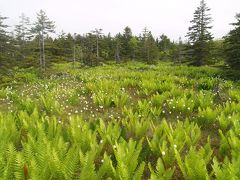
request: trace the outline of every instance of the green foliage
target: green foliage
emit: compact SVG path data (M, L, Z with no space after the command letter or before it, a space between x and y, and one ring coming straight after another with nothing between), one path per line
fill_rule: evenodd
M230 121L231 116L227 116L223 114L225 113L220 113L222 114L218 116L218 119L221 130L225 131L226 130L228 129L231 123L231 119Z
M209 79L205 78L201 78L200 80L199 78L198 85L198 89L201 90L209 90L213 89L213 88L215 84L215 83L214 79L207 78Z
M93 148L95 149L96 147L96 151L101 152L101 150L103 146L102 144L98 145L96 137L96 132L92 131L89 123L85 123L81 118L77 117L71 119L70 126L68 130L69 136L71 137L71 141L70 142L74 144L80 149L81 149L83 153L85 153ZM80 137L82 138L79 138Z
M153 105L153 106L160 107L161 107L165 100L166 101L169 97L170 96L169 93L165 93L161 94L157 93L155 94L151 97L151 101Z
M29 98L23 99L18 98L19 100L18 105L18 109L20 110L24 110L28 112L30 114L32 114L35 108L36 108L36 104L35 103L37 102L31 101L33 100Z
M61 110L62 112L59 102L54 99L53 100L52 94L47 94L44 96L40 96L40 102L42 106L42 107L46 113L51 114L61 114Z
M141 50L140 52L141 56L140 57L144 59L148 64L154 64L155 60L157 60L159 56L158 48L151 32L145 27L143 31L142 37L140 37Z
M226 57L226 61L227 63L231 68L239 70L240 66L240 48L239 44L240 24L240 14L236 14L236 20L237 22L231 24L234 26L234 29L231 30L225 38L224 44L225 48L225 50L224 52Z
M6 98L7 93L5 89L0 89L0 99Z
M53 33L55 28L54 22L49 20L49 19L46 14L43 10L40 10L38 14L37 12L37 20L34 24L34 26L31 30L32 32L39 41L40 57L40 66L41 70L46 70L46 66L45 51L45 42L44 44L45 36L46 36L50 33Z
M14 80L18 82L32 83L37 81L37 75L33 72L25 72L22 70L23 71L16 72L14 75Z
M116 147L114 150L114 154L117 161L116 174L117 179L141 179L144 170L145 164L145 162L138 163L139 156L142 149L142 140L139 141L139 143L130 139L129 142L123 141L125 140L120 141L120 143L116 143Z
M201 125L212 125L215 121L216 123L217 118L216 120L218 112L217 110L214 110L209 107L208 107L205 109L199 108L198 111L198 120Z
M185 95L184 97L182 97L171 99L169 100L168 105L170 110L183 113L187 114L191 113L194 109L195 105L193 99L189 98L188 99Z
M164 165L160 157L157 162L156 168L155 172L152 168L150 163L148 164L151 174L151 178L149 179L154 180L171 180L174 172L175 168L171 169L172 168L166 169L165 169Z
M123 65L107 65L92 68L72 69L72 64L65 64L54 66L46 72L45 77L38 77L34 80L27 82L23 80L19 83L14 82L7 87L0 90L0 127L0 179L26 179L23 169L28 170L28 179L164 179L183 178L188 179L225 178L225 174L231 177L238 177L238 170L240 122L240 107L237 94L237 83L219 79L220 97L215 95L216 79L208 77L216 76L219 72L215 68L203 67L199 68L182 66L173 66L167 62L152 66L134 62Z
M193 20L191 21L192 25L189 29L187 36L189 39L188 51L190 56L192 57L193 64L199 66L206 64L210 53L210 43L213 38L210 32L208 31L213 27L209 25L212 21L212 19L209 14L210 8L208 8L204 0L201 0L200 5L195 11Z
M105 107L109 108L108 107L114 106L114 102L111 96L106 96L107 94L100 92L93 95L93 100L96 105Z
M169 126L166 121L163 121L160 125L154 129L155 132L153 136L152 140L148 140L149 145L154 154L161 156L166 166L172 166L176 160L174 156L175 149L176 149L180 152L182 151L186 144L189 146L194 146L199 141L201 134L200 128L196 125L186 120L186 122L185 123L179 122L175 128L175 130L171 125Z
M113 146L118 140L120 138L121 132L122 131L120 126L118 122L111 122L107 125L105 125L105 123L101 118L99 122L99 128L98 126L97 130L101 137L103 142L106 140Z
M142 82L142 90L143 94L148 95L150 95L156 93L160 93L160 94L164 92L170 91L171 89L175 88L174 84L170 81L166 82L162 81L164 82L152 81L148 81L147 79Z
M178 151L176 150L175 149L175 154L179 167L181 170L185 179L210 179L206 167L210 160L213 152L211 149L210 144L208 143L198 151L196 151L192 146L190 149L187 155L185 156L184 160L182 160Z
M218 162L216 158L213 159L213 165L212 165L214 176L215 174L216 179L223 180L227 178L228 179L238 179L240 177L240 173L239 169L240 161L238 157L238 159L234 159L231 163L228 159L225 159L224 163L222 164Z
M113 101L117 108L118 107L124 107L124 105L126 105L128 101L129 97L127 93L121 92L120 92L113 97Z
M195 100L195 104L196 102L195 106L198 107L204 108L211 107L213 104L213 97L212 93L204 91L200 91L198 95Z
M228 92L230 98L234 101L240 102L240 91L235 89L230 89Z
M134 113L132 109L131 108L129 109L124 108L124 112L126 115L126 119L121 120L123 121L122 124L126 127L128 134L132 134L132 136L138 139L140 139L145 136L149 129L150 125L150 121L151 120L147 119L147 115L143 113L141 115L137 113ZM139 117L143 117L141 116L145 117L143 120L139 119Z

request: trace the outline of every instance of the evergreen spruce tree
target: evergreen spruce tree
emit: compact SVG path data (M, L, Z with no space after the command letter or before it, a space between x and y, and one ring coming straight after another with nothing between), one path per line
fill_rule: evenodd
M1 45L2 46L0 47L3 47L3 43L6 43L8 39L8 37L6 29L8 26L4 24L4 20L8 19L6 18L8 17L4 17L0 15L0 41ZM1 48L1 53L2 51L2 49L3 48Z
M224 44L225 48L226 61L229 65L231 68L240 70L240 14L237 14L236 17L237 22L235 23L230 24L236 27L235 28L229 32L229 33L225 38Z
M139 42L138 38L133 36L130 40L130 42L129 43L132 51L131 52L131 59L134 60L135 60L138 48L139 44Z
M157 44L159 48L160 52L160 58L161 60L165 60L171 58L170 55L171 48L173 47L173 44L168 37L164 34L162 34L158 40Z
M101 36L103 33L102 34L102 29L100 29L94 28L96 29L91 32L95 35L96 39L96 65L99 65L100 58L99 51L99 41L101 37Z
M178 42L172 43L171 53L170 53L171 55L172 60L173 58L174 63L178 63L181 64L184 56L184 45L180 36Z
M120 63L121 59L121 55L120 57L121 51L120 51L122 44L121 43L121 39L122 37L120 33L119 33L115 36L114 40L115 50L115 54L114 55L116 63Z
M45 70L46 68L45 49L45 38L48 34L49 33L54 33L55 26L53 21L50 21L46 14L43 10L40 10L39 14L38 12L37 15L37 23L36 21L34 28L33 26L32 32L35 33L39 40L40 59L40 66L42 70Z
M201 0L200 5L194 13L194 17L192 21L191 20L192 25L189 29L187 36L188 37L190 46L188 46L188 52L192 61L193 61L192 65L200 66L206 64L208 60L210 52L211 42L213 38L212 34L208 31L213 27L209 25L212 23L212 19L209 14L210 8L208 8L204 0Z
M133 36L132 37L132 32L131 28L127 26L127 27L124 28L124 32L122 36L121 35L122 40L121 38L122 47L121 49L123 58L125 59L129 59L131 58L132 60L132 51L133 51L130 43L131 39Z
M17 45L19 46L20 50L20 59L25 59L26 53L26 44L28 39L29 41L30 37L30 21L28 17L27 18L23 12L20 17L19 15L20 20L19 24L15 26L15 29Z
M170 49L171 45L171 42L169 38L164 34L163 33L160 37L159 41L158 39L159 43L158 41L158 46L161 51L165 51L169 49Z
M140 38L141 40L142 46L142 50L141 57L145 60L146 60L148 64L154 64L156 59L158 59L159 51L155 40L152 35L151 31L147 31L149 30L146 28L144 28L142 37Z
M7 62L5 61L9 61L9 54L10 54L9 50L10 42L9 43L10 38L6 29L8 26L4 24L4 20L5 20L8 18L0 15L0 67L1 67Z

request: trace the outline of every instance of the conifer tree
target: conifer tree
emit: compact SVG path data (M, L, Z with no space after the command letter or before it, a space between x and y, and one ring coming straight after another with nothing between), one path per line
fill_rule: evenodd
M26 41L29 40L30 36L30 30L29 25L30 27L30 21L28 17L27 18L23 12L20 17L19 15L20 20L19 24L15 26L15 28L17 44L20 48L20 51L21 59L24 59L26 55Z
M237 22L230 24L236 27L235 28L229 32L227 36L225 37L224 46L225 44L225 49L226 61L230 66L231 68L240 70L240 13L236 15L236 18Z
M124 32L122 36L121 37L122 49L121 47L122 52L122 56L126 59L127 59L131 58L132 52L132 48L130 43L131 39L133 36L132 37L132 32L131 28L127 26L127 27L124 28Z
M54 33L55 26L53 21L50 21L46 14L43 10L40 10L39 14L38 12L37 15L37 22L35 22L35 25L32 30L33 32L34 33L35 33L39 40L40 59L40 65L42 70L45 70L46 68L45 50L45 36L47 36L49 32L50 33Z
M96 36L96 63L98 66L100 58L99 53L99 40L101 36L103 33L102 34L102 29L100 29L94 28L96 29L91 32Z
M181 37L179 37L178 42L176 42L172 44L171 53L171 57L175 63L180 63L181 65L184 55L184 45L182 41Z
M189 47L188 52L192 61L193 61L193 65L200 66L207 63L209 57L211 41L213 38L212 34L208 31L213 27L209 25L212 23L212 19L209 14L210 8L208 8L204 0L201 0L200 5L194 13L194 17L192 21L191 20L192 25L189 29L187 36L188 37L190 46Z
M114 54L116 63L120 63L121 57L120 59L120 55L121 51L120 53L121 45L121 34L119 33L115 36L114 40L115 50L115 56Z
M131 56L132 60L135 60L137 51L138 49L139 44L139 40L135 37L133 36L130 40L129 45L130 43L131 51L132 49Z
M3 62L3 61L7 60L7 57L6 57L8 53L7 54L9 43L9 38L8 33L6 29L8 26L4 24L4 20L5 20L8 18L0 15L0 67L2 66Z
M164 34L163 33L157 41L157 44L159 48L160 52L161 50L160 54L160 58L161 60L165 60L171 58L170 55L171 48L173 47L173 44L168 37Z
M144 28L142 38L142 55L141 55L143 59L147 61L148 64L153 64L154 62L158 57L159 51L158 53L158 48L155 41L150 30L149 32L147 28Z

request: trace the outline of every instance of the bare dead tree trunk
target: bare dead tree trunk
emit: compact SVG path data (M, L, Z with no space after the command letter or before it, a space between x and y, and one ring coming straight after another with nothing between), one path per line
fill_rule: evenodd
M42 70L42 66L43 68L42 64L43 66L42 61L42 54L41 41L41 36L39 32L39 48L40 58L39 56L40 60L39 58L40 69Z
M46 66L45 55L45 49L44 45L45 47L44 40L44 35L42 32L42 50L43 64L43 70L45 71L46 70Z
M75 68L76 56L76 47L74 42L73 53L73 68Z
M96 63L98 66L99 62L99 37L102 33L101 34L102 29L98 29L96 27L94 31L91 32L95 33L96 37L96 47L97 45L96 52L97 50L96 54L97 52L96 57Z
M76 35L74 32L73 41L73 68L75 68L76 56Z
M82 65L84 64L83 55L84 57L82 47L80 50L80 60Z
M98 37L98 33L96 36L97 42L96 40L97 44L97 66L99 63L99 50Z
M132 59L133 62L135 59L135 50L133 50Z
M149 64L150 62L150 51L148 46L147 48L147 58Z
M119 51L119 47L118 44L116 48L115 57L116 63L119 63L120 61Z

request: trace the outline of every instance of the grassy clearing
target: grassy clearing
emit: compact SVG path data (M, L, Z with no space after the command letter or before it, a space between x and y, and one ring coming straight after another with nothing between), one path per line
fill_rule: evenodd
M162 63L155 66L138 63L130 64L108 65L98 67L72 70L69 64L56 65L49 71L45 78L40 78L32 72L18 72L14 75L12 83L0 90L0 177L4 179L24 179L27 175L32 179L171 179L208 179L212 178L225 179L240 177L239 167L240 163L239 153L240 143L240 90L237 83L219 78L219 69L207 67L194 68L183 66L173 66L167 63Z

